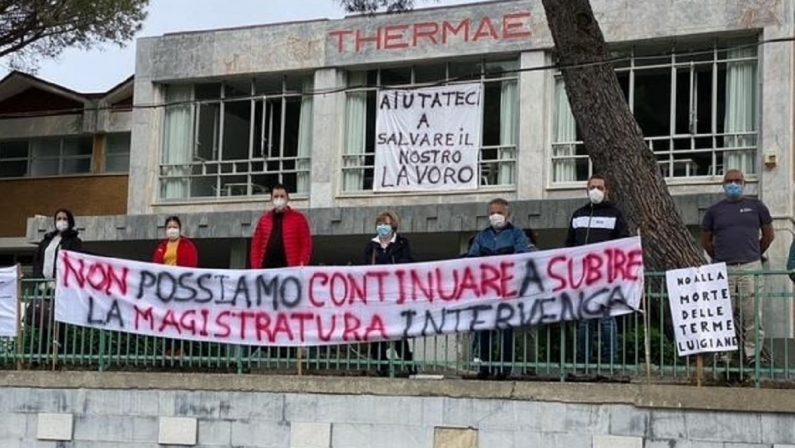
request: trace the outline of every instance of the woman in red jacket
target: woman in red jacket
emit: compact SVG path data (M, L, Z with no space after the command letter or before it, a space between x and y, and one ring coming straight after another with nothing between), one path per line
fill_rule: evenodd
M181 222L177 216L171 216L166 219L166 233L167 239L160 242L154 254L153 261L155 263L174 266L189 267L198 267L198 251L194 243L188 238L181 235Z

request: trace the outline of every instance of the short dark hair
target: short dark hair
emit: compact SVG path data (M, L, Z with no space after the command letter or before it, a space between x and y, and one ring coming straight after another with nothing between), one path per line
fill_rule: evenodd
M610 183L607 177L603 175L599 174L594 174L589 177L587 184L588 183L589 184L591 180L601 180L604 182L605 188L606 190L610 190Z
M179 228L181 229L182 226L181 223L180 219L176 216L170 216L166 218L165 223L165 227L168 227L168 224L171 222L176 222Z
M75 221L74 216L70 210L63 208L57 209L53 216L54 222L57 218L58 213L62 213L66 214L67 218L68 226L70 230L74 228L75 226Z
M272 196L274 190L283 190L287 193L288 197L290 193L289 189L283 184L281 183L275 183L277 184L272 185L270 189L270 190Z

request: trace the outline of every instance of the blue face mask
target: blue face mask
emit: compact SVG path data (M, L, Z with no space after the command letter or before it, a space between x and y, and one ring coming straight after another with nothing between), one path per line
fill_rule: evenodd
M738 184L734 183L730 183L728 184L724 184L724 189L726 196L730 199L734 200L738 199L742 197L744 188L743 185Z
M376 227L376 230L379 237L385 238L389 237L393 234L393 230L391 226L392 225L385 224L381 224Z

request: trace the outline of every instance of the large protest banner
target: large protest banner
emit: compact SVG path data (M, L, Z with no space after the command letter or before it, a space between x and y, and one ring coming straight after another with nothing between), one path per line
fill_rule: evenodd
M666 282L679 357L706 352L720 352L737 350L737 339L732 306L728 285L725 262L709 265L666 271Z
M19 307L18 303L19 285L19 266L10 267L0 268L0 336L16 337L18 329L18 311Z
M481 84L476 83L407 90L382 90L379 95L377 107L374 192L470 190L478 187L478 166L482 109L481 104Z
M256 345L319 345L373 341L471 331L529 326L553 322L628 314L638 308L643 289L644 273L640 239L636 237L581 247L498 257L458 259L438 262L380 266L340 267L319 266L265 270L214 270L181 268L85 255L66 251L59 252L56 294L56 320L77 325L166 337Z

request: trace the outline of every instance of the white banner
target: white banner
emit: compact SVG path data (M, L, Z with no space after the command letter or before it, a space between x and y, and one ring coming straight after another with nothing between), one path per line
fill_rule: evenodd
M0 337L4 336L9 337L16 337L18 329L18 301L19 287L18 289L19 275L18 265L10 267L0 268Z
M684 356L706 352L720 352L737 350L737 339L729 290L725 263L667 271L666 276L667 289L679 356Z
M644 273L640 239L636 237L587 246L498 257L470 258L436 262L375 266L318 266L265 270L224 270L190 269L99 257L65 251L59 253L56 293L56 320L76 325L165 337L253 345L319 345L374 341L536 325L553 322L628 314L638 308L643 288Z
M374 191L380 192L427 191L469 190L478 188L479 173L478 168L482 108L481 84L475 83L409 90L382 90L378 96L376 132Z

